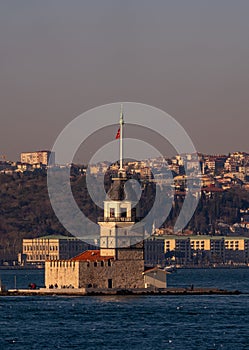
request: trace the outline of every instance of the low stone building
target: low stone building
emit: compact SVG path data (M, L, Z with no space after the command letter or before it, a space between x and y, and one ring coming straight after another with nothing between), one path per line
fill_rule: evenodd
M139 258L135 261L133 257L129 258L126 254L119 254L119 259L109 256L100 256L100 250L90 250L84 252L81 254L70 260L64 261L54 261L46 262L46 268L45 283L47 288L55 285L59 288L69 287L80 288L99 288L103 289L108 288L144 288L144 279L142 274L144 270L144 265L143 260ZM133 254L136 255L135 251L135 247Z

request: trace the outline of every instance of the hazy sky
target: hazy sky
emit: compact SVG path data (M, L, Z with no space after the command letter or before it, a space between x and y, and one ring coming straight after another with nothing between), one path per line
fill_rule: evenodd
M18 159L20 151L25 151L50 148L59 133L70 120L90 108L111 102L126 101L142 102L163 109L181 123L193 140L198 151L209 153L226 153L237 150L249 151L249 0L184 0L180 1L154 0L127 1L111 0L89 1L77 0L0 0L0 154L6 154L9 159Z

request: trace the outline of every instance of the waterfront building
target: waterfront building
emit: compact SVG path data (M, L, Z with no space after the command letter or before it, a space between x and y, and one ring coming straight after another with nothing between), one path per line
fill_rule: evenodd
M49 260L53 261L63 259L68 259L78 254L90 246L81 240L74 237L69 236L57 235L49 235L36 238L28 239L23 239L23 255L25 258L26 263L45 263L45 260Z
M211 263L230 264L249 264L249 237L233 236L219 236L197 235L184 236L172 235L157 236L151 237L145 241L145 264L148 265L154 264L157 262L163 266L167 265L170 262L174 262L179 265L207 265Z

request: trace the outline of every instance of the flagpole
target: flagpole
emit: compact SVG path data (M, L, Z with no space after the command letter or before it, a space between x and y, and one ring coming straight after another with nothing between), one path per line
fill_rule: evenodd
M121 104L120 117L120 171L124 170L123 169L123 126L124 122L123 115L123 104Z

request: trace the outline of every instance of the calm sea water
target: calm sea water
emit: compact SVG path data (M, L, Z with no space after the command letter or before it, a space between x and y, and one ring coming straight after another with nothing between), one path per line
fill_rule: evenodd
M0 297L0 349L6 350L13 349L80 349L85 350L108 349L140 349L193 349L204 350L227 349L232 350L249 349L249 293L249 269L236 269L230 270L222 269L198 270L179 270L168 277L168 286L188 286L192 283L196 286L210 286L228 289L238 289L246 293L242 295L226 296L149 296L73 297L43 296L29 297ZM4 270L0 271L2 282L10 288L14 287L15 279L17 288L25 288L31 281L42 287L43 283L43 271L10 271Z

